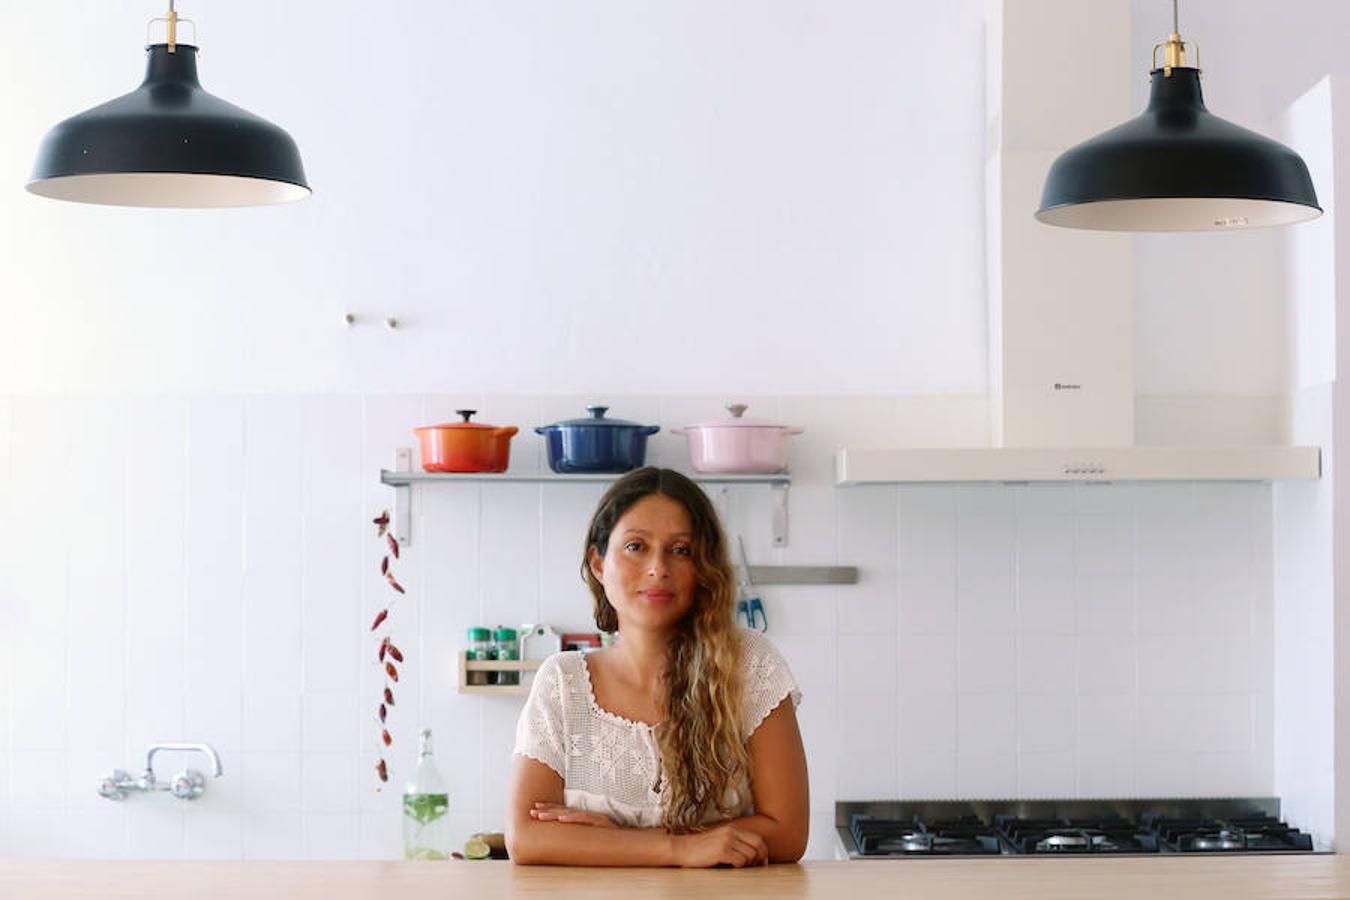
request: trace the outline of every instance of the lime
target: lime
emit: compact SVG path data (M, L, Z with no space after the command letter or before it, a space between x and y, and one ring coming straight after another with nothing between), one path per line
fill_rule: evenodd
M464 846L464 854L467 859L477 860L488 858L491 852L488 844L476 835L467 841Z

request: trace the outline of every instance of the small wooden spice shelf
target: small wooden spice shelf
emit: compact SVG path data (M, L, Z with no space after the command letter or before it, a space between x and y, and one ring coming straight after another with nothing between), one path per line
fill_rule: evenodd
M462 650L458 655L458 693L477 694L519 695L528 694L530 686L526 684L510 685L469 685L467 679L467 672L472 671L503 672L533 672L541 666L543 660L479 660L469 661Z

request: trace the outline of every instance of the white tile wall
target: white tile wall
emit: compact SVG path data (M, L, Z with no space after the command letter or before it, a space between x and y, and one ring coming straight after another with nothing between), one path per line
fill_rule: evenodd
M383 552L368 521L392 500L377 478L418 423L448 419L464 403L478 407L482 421L519 424L511 470L544 471L543 450L530 426L578 414L590 397L273 396L103 399L0 398L0 581L11 622L0 664L0 854L76 856L314 858L398 855L398 786L411 770L418 726L431 726L461 832L499 827L518 698L461 696L452 689L465 627L540 621L585 628L591 603L578 574L580 538L603 485L464 484L415 491L412 541L394 567L408 594L397 598L377 572ZM771 548L767 490L750 486L715 495L755 561L858 565L857 586L762 588L773 636L791 663L806 696L799 714L810 764L814 855L830 855L834 801L860 798L1261 793L1272 790L1271 489L1260 485L832 486L829 457L840 443L900 427L892 398L754 398L755 411L808 427L794 446L790 546ZM223 752L226 775L192 808L155 796L114 805L93 795L94 777L113 767L136 769L150 740L209 740ZM392 785L376 792L378 674L368 622L390 603L393 634L409 657L390 716ZM612 399L613 415L671 424L720 414L720 397L633 397ZM681 464L682 439L664 432L652 444L652 461Z

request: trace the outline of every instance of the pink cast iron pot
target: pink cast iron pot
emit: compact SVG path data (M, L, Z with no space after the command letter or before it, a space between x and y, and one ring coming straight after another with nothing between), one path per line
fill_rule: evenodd
M787 467L787 437L803 433L804 428L784 426L762 420L742 418L747 406L743 404L727 405L729 418L672 429L672 433L687 435L692 466L697 472L731 474L771 474L783 472Z

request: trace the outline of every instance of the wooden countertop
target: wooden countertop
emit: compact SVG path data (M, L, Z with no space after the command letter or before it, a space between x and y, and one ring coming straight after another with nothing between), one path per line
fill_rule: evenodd
M361 862L0 860L0 899L43 900L47 898L150 898L284 898L298 900L461 898L468 900L569 897L716 900L720 898L845 898L851 900L876 897L1107 900L1111 898L1307 898L1350 898L1350 855L1319 855L1146 858L1026 858L818 862L740 870L615 869L516 866L496 861L429 863L369 861Z

